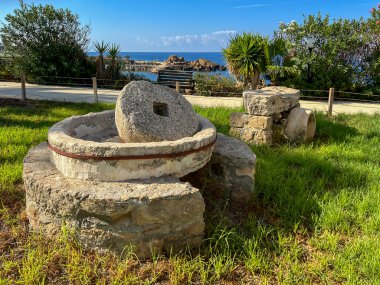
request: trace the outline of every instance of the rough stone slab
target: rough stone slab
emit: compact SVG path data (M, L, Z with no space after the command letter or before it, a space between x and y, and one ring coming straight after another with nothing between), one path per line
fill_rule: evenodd
M178 140L185 137L191 137L197 132L199 123L198 118L190 103L180 94L173 89L168 87L144 81L134 81L125 86L118 97L115 109L115 120L119 135L124 142L141 142L164 141L171 141Z
M26 194L26 209L32 230L44 232L48 236L58 235L63 223L75 230L79 240L83 245L91 248L121 252L125 246L131 245L135 247L135 252L141 257L150 256L152 250L158 253L172 248L177 249L201 245L204 228L203 214L204 210L204 201L200 192L188 183L184 183L175 178L166 177L148 180L132 181L127 183L83 181L64 177L49 160L49 152L45 142L30 150L25 158L23 175Z
M279 113L290 110L296 106L299 102L300 95L300 91L295 89L284 87L267 87L259 90L249 91L243 92L243 99L246 110L249 114L259 116L270 116L274 114Z
M230 124L229 122L230 127L243 128L247 121L247 116L248 114L240 112L235 112L237 113L231 113L230 116Z
M231 127L230 130L230 135L249 143L256 144L272 144L272 141L273 133L272 129L267 130L259 129L253 129L248 127L240 128Z
M252 115L245 113L240 113L231 113L230 118L230 127L242 128L245 127L253 128L258 129L266 129L270 130L272 126L273 122L273 118L269 116L258 116Z
M223 198L230 199L236 202L245 203L250 199L254 189L254 181L256 157L248 145L241 141L231 137L218 133L216 145L211 159L203 168L182 178L183 181L189 181L193 185L201 189L209 195L215 195Z
M250 128L268 130L270 130L272 126L273 122L273 117L261 116L248 115L247 122L245 126L245 127Z

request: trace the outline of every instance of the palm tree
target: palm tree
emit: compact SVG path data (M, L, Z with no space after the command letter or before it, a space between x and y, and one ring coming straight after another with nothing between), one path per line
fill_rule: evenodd
M110 59L110 62L108 66L106 71L106 75L107 79L114 80L118 79L119 75L120 68L120 64L118 60L119 52L120 54L120 49L119 45L113 44L112 44L108 50L109 55Z
M109 46L109 44L104 42L104 41L99 42L94 42L94 46L98 53L99 53L98 57L96 61L97 66L96 77L99 78L104 78L105 74L105 67L104 58L104 54L107 50Z
M229 71L235 76L238 81L242 81L245 89L257 89L259 83L260 73L265 71L267 66L270 62L268 46L268 39L258 34L244 33L231 37L228 47L222 50L222 52L226 60Z
M275 37L270 41L268 45L271 62L267 67L266 74L270 77L272 85L277 85L279 77L291 76L299 74L299 70L296 65L295 59L289 51L286 44L285 40L281 37Z

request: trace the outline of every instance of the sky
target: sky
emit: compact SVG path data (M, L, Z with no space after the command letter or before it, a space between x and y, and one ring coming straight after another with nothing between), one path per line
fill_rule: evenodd
M26 3L45 4L51 4L57 7L68 8L79 15L81 23L91 25L91 42L105 40L103 41L119 44L122 51L137 52L169 52L173 51L182 52L207 52L220 51L227 43L232 34L242 32L253 32L271 36L281 22L289 22L293 20L302 22L303 16L320 12L324 15L328 14L333 18L352 18L369 17L369 10L378 4L380 0L259 0L90 0L25 0ZM0 0L0 26L4 21L5 16L19 6L18 0ZM89 50L94 50L90 45Z

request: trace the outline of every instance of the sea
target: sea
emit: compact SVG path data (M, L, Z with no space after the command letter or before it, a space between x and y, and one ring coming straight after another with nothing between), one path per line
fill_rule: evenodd
M184 57L185 61L193 61L201 58L209 60L220 65L224 65L226 64L223 56L221 52L120 52L121 57L129 56L132 60L155 61L163 61L167 60L170 55L176 55L180 57ZM142 75L148 78L153 81L157 81L157 74L146 72L134 72L134 73ZM218 74L225 77L232 78L228 71L216 71L214 72L205 72L208 74ZM88 52L88 56L96 56L99 55L95 52ZM203 71L199 73L204 73Z

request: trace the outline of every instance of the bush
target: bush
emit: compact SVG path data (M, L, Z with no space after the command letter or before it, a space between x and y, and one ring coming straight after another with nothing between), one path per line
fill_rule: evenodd
M0 30L5 55L13 58L11 66L11 70L14 75L18 76L25 74L29 80L33 81L43 76L90 77L92 69L86 58L86 51L89 41L90 26L81 26L78 15L74 14L69 9L57 9L50 5L29 5L20 0L20 7L11 14L6 15L5 22Z
M142 80L151 82L151 80L144 76L139 74L133 73L129 73L125 74L121 74L119 75L119 79L115 80L102 80L98 81L98 86L108 88L117 89L121 90L124 86L133 81L138 81Z
M338 90L363 92L364 90L375 89L379 78L378 71L375 69L376 63L379 59L380 38L378 36L378 31L372 27L370 20L358 19L359 20L343 19L335 19L331 20L329 16L323 16L320 14L305 17L303 23L299 24L294 21L288 24L281 24L275 36L286 40L290 49L290 55L294 58L297 68L301 71L300 76L285 79L284 84L298 88L327 89L334 86ZM308 43L313 42L313 47L309 50ZM307 71L309 66L311 71Z
M241 97L243 90L243 85L237 83L235 80L218 75L213 75L196 73L194 78L195 84L195 90L197 95L207 96L226 97Z

